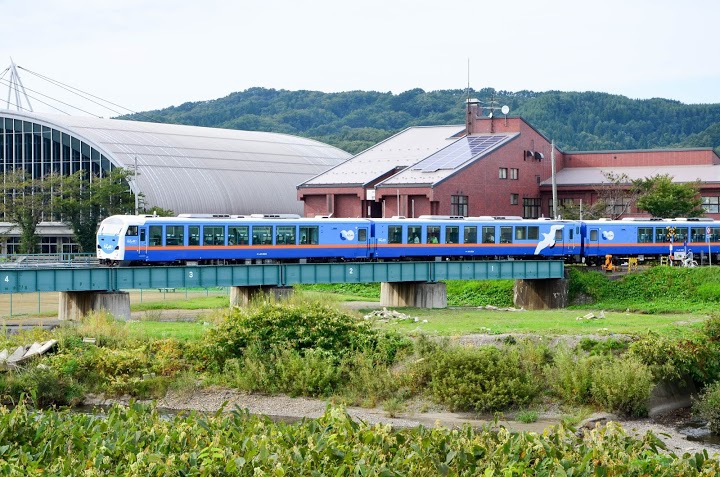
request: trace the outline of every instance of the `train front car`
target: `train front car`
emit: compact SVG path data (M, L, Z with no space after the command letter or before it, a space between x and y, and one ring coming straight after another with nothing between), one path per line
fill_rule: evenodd
M100 264L113 266L120 265L125 265L135 259L132 255L137 254L138 242L137 231L142 222L142 217L117 215L104 219L99 226L96 238L96 253Z

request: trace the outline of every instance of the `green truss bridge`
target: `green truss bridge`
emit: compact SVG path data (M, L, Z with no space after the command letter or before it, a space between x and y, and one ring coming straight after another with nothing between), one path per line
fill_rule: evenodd
M536 260L506 261L461 261L328 263L201 266L133 267L124 268L47 266L36 268L0 268L0 293L61 292L60 314L62 319L64 306L67 310L68 317L97 308L116 308L96 303L98 296L110 297L110 301L127 294L122 290L206 287L232 287L231 300L235 305L248 300L250 295L260 290L281 289L297 284L338 283L361 283L382 282L383 304L397 306L446 307L446 295L443 280L487 280L508 279L521 281L535 288L555 282L564 277L564 263L560 261Z

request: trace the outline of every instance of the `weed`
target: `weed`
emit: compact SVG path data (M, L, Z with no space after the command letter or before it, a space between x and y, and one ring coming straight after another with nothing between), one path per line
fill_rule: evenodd
M538 417L538 413L536 411L527 410L521 411L516 414L516 420L523 423L532 423L537 421Z
M394 418L404 411L405 407L404 403L400 400L396 398L391 398L383 402L383 409L389 417Z

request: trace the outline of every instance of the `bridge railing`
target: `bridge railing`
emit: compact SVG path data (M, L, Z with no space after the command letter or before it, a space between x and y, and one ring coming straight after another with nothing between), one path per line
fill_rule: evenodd
M98 265L98 260L96 254L82 253L57 253L53 254L0 254L0 267L5 268L36 268L59 267L81 267L94 266Z

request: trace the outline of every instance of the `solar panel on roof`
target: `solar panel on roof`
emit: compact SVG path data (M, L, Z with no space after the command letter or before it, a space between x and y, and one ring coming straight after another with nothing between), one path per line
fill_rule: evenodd
M499 143L508 137L507 135L492 135L490 136L467 136L458 140L416 164L412 166L412 170L419 170L423 172L434 172L440 169L455 169L469 160L473 157L485 151Z

